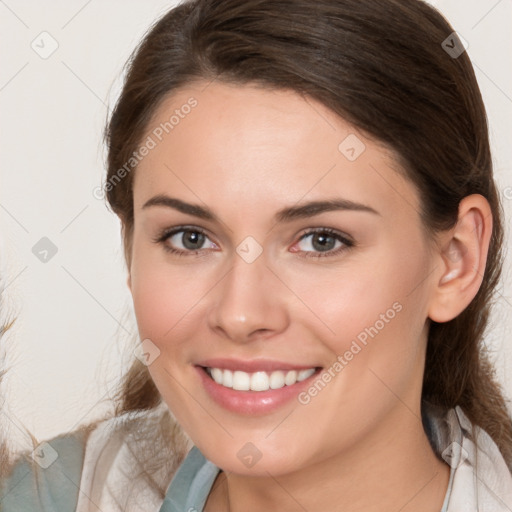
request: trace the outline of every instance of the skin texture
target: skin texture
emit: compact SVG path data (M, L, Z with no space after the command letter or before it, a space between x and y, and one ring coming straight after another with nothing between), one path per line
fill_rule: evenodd
M172 95L160 106L148 127L148 134L194 96L198 104L141 160L134 178L134 231L128 282L132 295L141 339L150 339L160 352L148 369L171 411L202 453L222 469L206 504L206 512L279 510L410 511L440 511L448 483L449 466L433 454L420 421L420 397L429 320L449 321L467 306L480 286L491 228L489 206L483 196L470 196L461 203L458 225L432 240L421 223L419 194L397 169L392 153L369 139L319 103L290 92L212 82L192 84ZM254 416L227 411L210 400L193 365L206 358L272 359L302 365L329 368L360 334L396 304L400 310L306 406L294 399L272 413ZM332 211L286 222L274 221L277 210L309 201L340 198L363 204L377 211ZM185 250L181 233L163 242L154 242L163 230L184 225L202 228L208 236L200 249L179 257L166 251L165 245ZM162 193L213 210L219 221L206 220L163 206L143 207L147 200ZM326 255L312 245L312 237L300 238L313 228L332 228L355 243L334 255L340 241ZM337 147L352 133L365 144L365 150L352 162ZM235 250L250 235L264 251L249 264ZM263 456L253 467L246 467L236 453L250 441Z

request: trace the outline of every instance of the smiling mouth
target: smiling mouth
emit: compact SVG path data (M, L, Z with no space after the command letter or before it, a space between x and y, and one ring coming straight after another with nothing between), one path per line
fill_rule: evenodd
M298 370L280 370L269 372L263 371L259 371L251 373L239 370L233 370L211 367L202 367L207 375L218 384L224 387L240 391L265 391L279 389L287 386L291 386L306 379L322 369L318 367Z

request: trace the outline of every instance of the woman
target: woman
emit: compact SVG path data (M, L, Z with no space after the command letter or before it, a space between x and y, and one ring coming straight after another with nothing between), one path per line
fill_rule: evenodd
M107 127L108 171L105 189L109 203L122 222L125 254L141 343L123 387L117 417L49 442L31 457L46 459L29 478L30 465L19 463L4 489L4 510L97 510L225 511L278 510L395 510L410 511L509 510L512 506L512 422L482 345L491 296L500 276L502 233L499 201L494 185L485 111L472 68L462 42L438 12L419 0L271 0L194 0L169 11L150 31L132 57L123 91Z

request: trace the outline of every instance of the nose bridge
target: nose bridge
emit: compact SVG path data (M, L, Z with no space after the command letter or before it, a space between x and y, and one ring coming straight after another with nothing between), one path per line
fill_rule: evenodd
M261 253L253 259L245 257L252 249L245 253L243 242L237 249L237 254L233 255L232 265L218 287L210 317L210 326L234 341L246 341L256 333L267 334L280 331L286 327L288 319L284 301L280 300L282 292L276 279L272 279L272 272L267 268L265 258Z

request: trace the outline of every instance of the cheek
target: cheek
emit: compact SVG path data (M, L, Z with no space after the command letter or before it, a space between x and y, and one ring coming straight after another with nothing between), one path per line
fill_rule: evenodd
M328 273L321 268L309 273L299 272L288 281L294 283L293 288L307 306L307 312L302 305L302 316L305 328L315 334L330 351L333 363L340 362L334 372L339 375L342 367L344 376L339 380L345 391L339 396L347 396L348 392L359 389L358 394L366 389L368 395L375 395L376 388L382 387L368 368L373 370L393 386L399 388L417 370L423 345L423 332L425 327L427 298L426 287L422 285L428 273L428 261L419 241L413 254L397 250L392 246L364 258L355 258L342 268ZM294 318L300 318L298 309Z
M135 276L132 280L132 295L140 336L146 338L150 338L156 345L163 343L164 339L174 330L180 330L188 322L191 311L199 300L201 293L196 284L192 285L190 277L182 275L172 275L159 267L153 266L149 268L138 268Z
M421 284L427 274L428 265L420 250L415 254L401 254L389 248L362 256L356 255L337 269L311 266L306 272L302 267L287 271L286 282L291 283L291 287L302 304L303 317L309 319L331 339L352 337L365 328L373 325L383 315L393 319L398 316L394 314L397 309L414 313L407 306L411 304L419 305L425 298L421 291ZM416 310L419 316L423 315L423 310Z
M141 339L150 338L155 344L159 345L168 332L174 328L185 314L195 296L194 287L189 284L190 278L182 268L180 273L173 271L173 267L165 264L163 251L156 250L135 237L132 263L130 271L131 275L131 290L136 318Z

